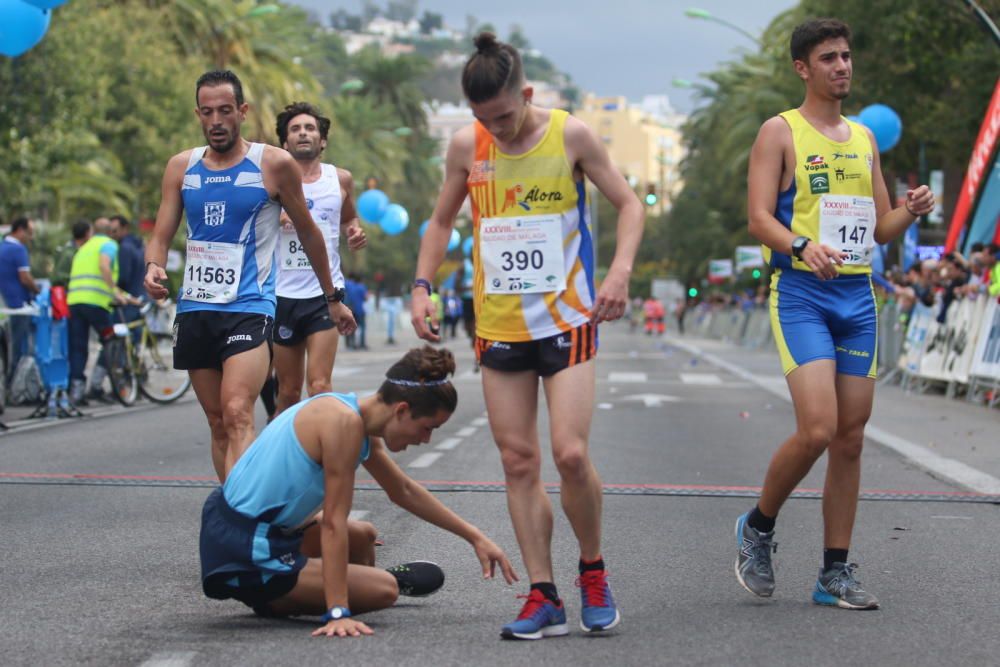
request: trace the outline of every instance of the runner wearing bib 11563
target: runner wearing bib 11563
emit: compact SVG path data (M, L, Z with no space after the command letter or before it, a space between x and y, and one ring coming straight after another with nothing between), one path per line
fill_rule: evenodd
M873 247L898 237L920 216L933 210L934 199L926 185L908 192L905 206L893 210L881 171L875 138L868 129L841 116L841 103L849 94L852 72L849 26L835 19L810 20L796 28L791 39L791 60L806 89L804 104L765 122L753 147L749 164L749 232L764 244L765 255L773 269L770 303L772 326L795 409L797 429L772 458L757 507L737 519L735 573L742 587L759 596L771 596L775 583L771 558L775 520L783 503L825 450L829 458L823 497L824 543L823 563L812 596L815 603L853 609L878 608L878 598L864 590L854 576L855 567L847 558L857 507L864 428L871 414L876 370L876 310L870 275Z
M473 212L473 285L478 359L482 365L484 392L493 437L500 451L507 484L508 506L531 583L531 592L517 619L501 629L504 638L532 639L567 634L566 616L554 582L551 551L552 507L540 479L541 456L537 427L539 379L544 389L550 416L553 457L562 480L560 499L579 543L583 630L588 632L608 630L621 620L607 581L601 549L601 482L587 451L594 393L598 322L621 318L628 298L628 280L642 232L643 208L591 129L565 112L532 107L533 88L526 84L518 51L485 32L476 38L477 51L463 69L463 89L478 122L457 132L448 149L445 182L422 241L412 298L412 321L420 338L439 340L426 324L437 319L429 297L430 281L443 259L454 219L466 196L471 196ZM588 213L585 178L589 178L618 210L618 247L599 292L594 285L594 245Z
M197 396L207 416L212 433L212 460L221 481L253 438L253 405L269 367L270 340L275 306L273 258L279 233L279 213L283 206L294 223L304 250L314 266L324 267L316 274L328 300L335 301L324 239L311 218L303 196L301 172L285 150L246 142L240 136L240 126L248 109L238 77L230 71L212 71L201 76L196 85L196 110L208 145L176 154L167 164L163 180L161 202L153 235L147 247L145 287L153 299L167 298L166 254L184 214L187 220L187 254L174 328L174 366L188 371ZM344 331L352 329L352 322L343 321Z

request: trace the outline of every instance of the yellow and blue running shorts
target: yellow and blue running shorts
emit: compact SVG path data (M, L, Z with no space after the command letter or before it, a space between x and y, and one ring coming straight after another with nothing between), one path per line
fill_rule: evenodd
M831 280L820 280L811 272L796 270L776 271L771 280L770 313L772 329L781 360L783 372L786 376L801 365L820 359L835 359L837 373L872 378L877 378L877 312L873 286L869 275L841 275Z

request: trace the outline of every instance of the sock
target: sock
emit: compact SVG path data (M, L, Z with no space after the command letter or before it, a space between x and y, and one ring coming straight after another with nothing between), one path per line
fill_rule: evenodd
M768 517L761 512L759 506L755 506L749 515L747 522L750 526L759 532L766 533L773 531L775 525L776 517Z
M582 574L587 571L603 571L605 568L604 562L602 556L599 555L594 561L585 561L582 557L579 561L579 573Z
M549 600L555 604L560 606L561 602L559 598L556 587L552 582L540 582L538 583L534 583L530 585L531 590L538 590Z
M824 571L828 570L832 567L834 563L847 563L848 553L848 549L839 549L825 548L823 556L824 567Z

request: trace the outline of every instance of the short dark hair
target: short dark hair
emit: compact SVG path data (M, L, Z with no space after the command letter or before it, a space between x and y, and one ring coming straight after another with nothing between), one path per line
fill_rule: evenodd
M11 233L16 232L22 229L27 229L30 221L29 217L21 216L14 219L11 224Z
M790 52L792 60L807 61L811 52L815 46L829 39L838 38L844 38L849 45L852 37L850 27L844 22L834 18L820 18L809 20L797 26L793 31L790 42Z
M1000 251L1000 246L996 243L990 243L988 247L990 253L996 256Z
M110 216L109 220L117 222L120 226L125 227L129 227L130 223L129 219L122 215L118 214L116 215Z
M207 86L211 87L228 84L232 85L237 104L241 106L244 104L244 97L242 84L238 76L230 70L214 70L206 72L200 76L196 83L196 106L198 103L198 95L202 87Z
M983 251L985 247L984 243L980 242L974 242L970 247L970 252L975 253Z
M309 115L316 119L319 131L322 139L327 140L332 121L328 118L323 116L317 107L307 102L293 102L285 107L277 116L276 129L279 140L279 145L283 146L286 143L288 134L288 126L292 119L297 116L303 114Z
M493 99L502 92L515 90L524 83L523 67L519 52L511 45L498 41L495 35L489 32L481 32L473 39L477 52L469 58L463 68L461 81L464 94L470 102L481 103Z
M80 219L73 223L71 230L72 238L77 241L82 240L85 238L91 229L92 225L88 220Z
M412 348L386 372L386 379L378 390L378 394L382 402L388 404L406 402L413 417L417 418L435 415L440 409L452 414L457 406L457 393L448 376L453 375L456 367L453 355L447 348L434 348L426 344L421 348Z

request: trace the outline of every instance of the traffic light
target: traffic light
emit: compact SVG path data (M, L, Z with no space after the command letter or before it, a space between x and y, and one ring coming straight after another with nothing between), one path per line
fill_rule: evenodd
M753 269L752 274L753 278L756 280L760 279L761 275L761 273L760 269Z
M689 298L695 298L698 296L699 290L695 287L690 287L688 291L688 294Z
M648 183L646 187L646 194L644 199L647 206L655 206L658 201L658 196L656 192L656 186L652 183Z

